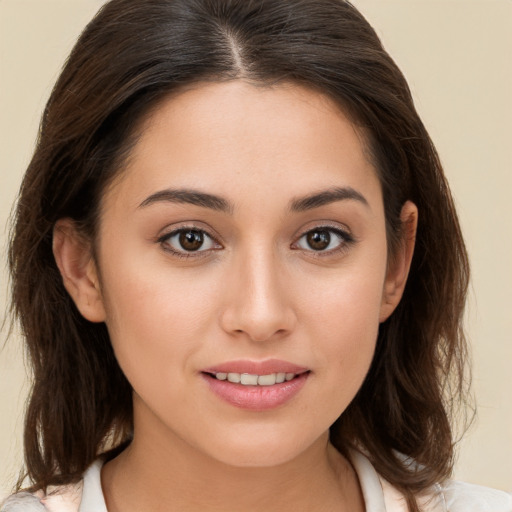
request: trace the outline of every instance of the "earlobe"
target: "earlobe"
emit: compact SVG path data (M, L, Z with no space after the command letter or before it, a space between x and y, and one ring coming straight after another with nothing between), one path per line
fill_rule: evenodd
M380 316L380 323L388 319L398 305L402 297L405 288L414 251L418 219L418 211L416 205L410 201L406 201L402 208L400 217L402 225L403 237L399 247L388 267L386 279L384 285Z
M65 287L81 314L88 320L92 322L101 322L105 320L105 312L95 263L89 245L78 231L73 219L66 218L58 220L53 231L53 253Z

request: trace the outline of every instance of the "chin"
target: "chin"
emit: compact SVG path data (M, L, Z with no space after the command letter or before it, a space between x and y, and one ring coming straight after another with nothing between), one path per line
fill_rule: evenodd
M254 436L250 440L244 439L237 440L232 438L229 446L219 446L213 453L211 444L209 448L210 455L219 461L230 466L244 468L267 468L283 465L302 456L314 447L326 446L328 438L328 432L317 439L294 439L291 435L283 436L266 436L258 441Z
M262 453L255 453L254 450L247 450L247 453L233 453L232 455L224 453L219 459L219 461L229 466L240 468L267 468L281 466L295 459L299 455L296 451L292 452L273 451Z

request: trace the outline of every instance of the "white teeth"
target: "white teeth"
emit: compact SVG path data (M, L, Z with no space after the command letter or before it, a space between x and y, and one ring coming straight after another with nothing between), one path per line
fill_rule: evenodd
M259 386L267 386L274 385L276 382L276 374L271 374L269 375L263 375L258 377L257 381Z
M228 373L220 372L213 375L219 380L226 380L233 383L238 383L249 386L270 386L292 380L297 375L293 373L286 373L282 372L265 375L257 375L244 373L242 374L231 372Z
M240 383L241 379L241 375L238 373L228 373L227 375L227 379L229 382L236 383Z
M258 377L257 375L247 374L241 374L240 379L240 383L244 385L257 385L258 383Z

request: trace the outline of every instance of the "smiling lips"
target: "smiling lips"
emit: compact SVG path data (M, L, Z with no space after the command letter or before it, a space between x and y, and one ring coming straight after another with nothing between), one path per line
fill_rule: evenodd
M305 383L310 373L308 369L291 364L284 361L274 360L269 360L263 362L235 361L203 370L202 374L211 389L217 396L235 407L257 411L272 409L286 403L298 393Z

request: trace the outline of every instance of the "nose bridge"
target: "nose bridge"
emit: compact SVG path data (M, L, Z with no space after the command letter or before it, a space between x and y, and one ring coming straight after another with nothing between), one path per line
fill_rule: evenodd
M229 282L230 293L228 303L223 315L224 329L231 332L244 333L254 341L264 341L271 338L275 333L284 333L292 329L295 316L284 285L283 267L275 250L268 244L252 244L248 250L240 252L236 257L235 271L231 274Z

